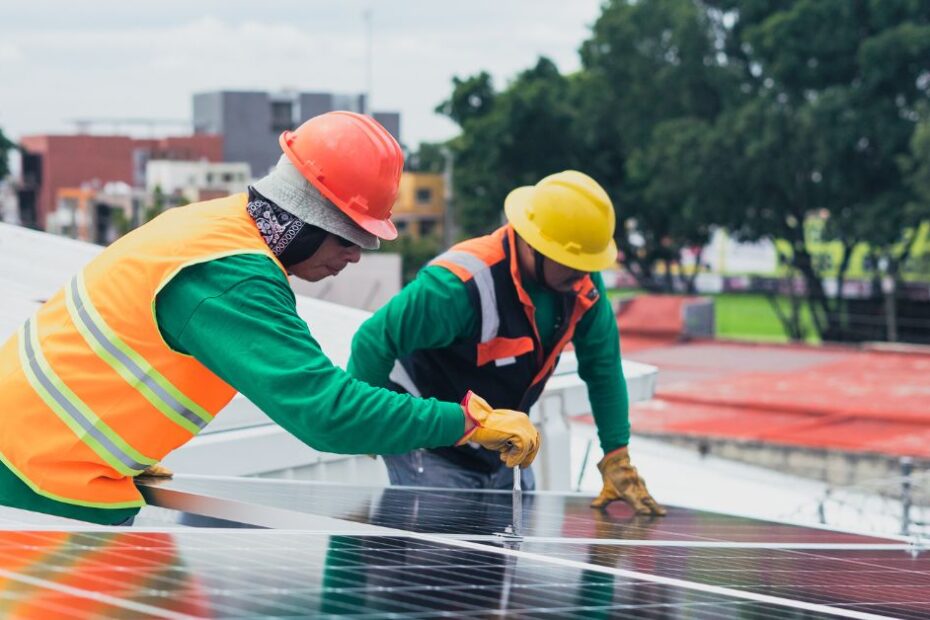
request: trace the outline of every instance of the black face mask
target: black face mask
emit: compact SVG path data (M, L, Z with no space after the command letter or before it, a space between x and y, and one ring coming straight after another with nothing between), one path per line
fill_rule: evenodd
M254 221L265 242L286 268L310 258L319 248L326 239L327 231L304 222L261 195L249 186L248 212Z

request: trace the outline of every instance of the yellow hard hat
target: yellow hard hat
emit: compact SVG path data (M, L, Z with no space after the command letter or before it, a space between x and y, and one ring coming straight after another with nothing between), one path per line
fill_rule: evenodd
M590 272L606 269L615 264L618 252L613 236L615 228L615 215L611 201L606 192L594 179L578 171L568 170L545 177L534 186L518 187L510 192L505 200L505 212L508 220L518 234L533 248L549 259L574 269Z

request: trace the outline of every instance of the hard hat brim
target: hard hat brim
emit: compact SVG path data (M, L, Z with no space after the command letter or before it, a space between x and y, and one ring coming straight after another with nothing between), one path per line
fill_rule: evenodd
M533 225L528 215L536 189L536 186L524 186L512 190L505 199L505 216L516 232L533 248L549 259L573 269L588 272L595 272L615 267L618 255L618 251L615 240L611 239L603 251L597 253L573 252L568 251L560 244L543 236L537 227Z

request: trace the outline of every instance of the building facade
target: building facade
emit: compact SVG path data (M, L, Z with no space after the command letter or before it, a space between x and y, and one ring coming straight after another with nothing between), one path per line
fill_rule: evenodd
M239 192L245 191L251 179L251 174L249 164L242 162L174 161L170 160L149 160L146 166L146 192L152 196L157 190L170 201L194 202L227 196Z
M402 176L397 199L393 208L393 220L400 234L416 238L433 235L442 236L445 210L444 197L445 186L443 175L435 173L423 173L405 172Z
M195 133L219 134L223 136L223 161L247 162L256 178L265 175L276 163L281 153L278 138L283 131L295 128L305 120L333 110L346 110L362 113L365 109L365 96L358 94L346 95L333 93L240 91L220 91L195 94L193 100L193 123ZM400 114L395 112L376 112L372 114L399 142L400 138Z
M133 187L143 186L146 163L151 159L204 160L214 162L222 161L223 149L221 136L203 134L192 136L170 137L155 139L137 139L126 136L71 135L40 135L23 137L20 142L22 150L21 182L18 190L19 218L22 225L45 230L48 214L55 211L58 191L63 188L79 188L87 184L102 186L111 182L121 182Z
M80 187L60 187L56 194L55 209L46 215L46 230L51 233L101 245L107 245L141 223L146 195L143 190L122 182L111 182L101 186L97 183L87 183Z

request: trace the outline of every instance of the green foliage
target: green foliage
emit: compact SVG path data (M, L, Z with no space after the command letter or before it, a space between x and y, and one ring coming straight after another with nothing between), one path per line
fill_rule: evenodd
M15 144L7 138L0 128L0 180L4 179L10 172L8 156L10 151L17 148Z
M405 162L404 169L409 172L440 173L444 172L446 163L442 150L444 145L435 143L421 143L418 150L407 155Z
M780 240L779 250L789 275L806 283L808 309L791 303L792 325L809 315L822 338L843 340L842 300L828 298L803 225L814 216L823 222L821 240L836 242L843 248L833 276L840 291L855 248L866 244L884 275L897 279L930 203L930 130L927 119L930 102L930 3L922 0L607 0L587 39L580 46L582 70L566 77L545 57L498 91L487 73L453 81L453 95L437 109L459 124L462 133L450 143L456 155L454 181L457 216L467 234L483 233L500 224L503 201L510 190L567 167L584 170L606 187L617 211L617 239L626 266L645 289L669 290L677 285L654 277L656 262L675 263L682 248L704 244L713 225L729 228L737 238Z
M544 176L572 166L575 161L571 126L574 115L570 80L562 75L550 60L541 57L535 67L521 73L505 92L495 93L490 88L490 78L484 73L469 79L454 81L455 89L450 99L436 108L463 126L463 133L449 143L455 158L454 187L456 218L463 232L469 235L483 234L499 226L502 221L504 198L516 186L532 184Z

